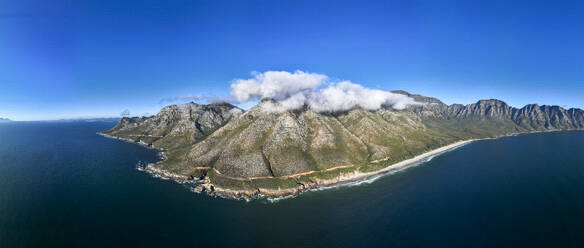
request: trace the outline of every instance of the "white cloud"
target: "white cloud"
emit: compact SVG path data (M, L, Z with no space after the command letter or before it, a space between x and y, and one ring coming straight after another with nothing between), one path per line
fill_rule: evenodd
M408 96L375 89L369 89L349 81L335 82L330 82L326 75L296 71L292 73L284 71L268 71L263 73L253 73L253 78L247 79L235 79L231 86L231 94L234 99L239 102L248 102L254 100L265 98L272 98L278 101L280 106L272 109L283 110L298 109L305 105L310 106L313 110L321 112L327 112L348 110L357 107L372 110L378 109L385 105L390 106L396 109L402 109L411 104L419 104ZM330 83L325 87L320 87L326 83Z
M291 73L284 71L269 71L262 73L252 72L254 77L250 79L236 79L231 85L232 90L231 93L235 100L241 102L247 101L254 98L273 98L277 100L283 100L298 92L305 91L313 91L320 85L327 80L326 76L321 74L309 73L298 71Z

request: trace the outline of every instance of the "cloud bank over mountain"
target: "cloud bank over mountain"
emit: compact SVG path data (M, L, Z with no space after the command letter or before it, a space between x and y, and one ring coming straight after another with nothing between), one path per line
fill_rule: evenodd
M246 79L235 79L231 85L231 95L235 101L241 103L266 98L272 98L279 101L281 110L288 110L300 108L306 104L316 111L321 112L329 112L349 110L355 107L360 107L369 110L373 110L378 109L383 106L390 106L396 109L402 109L411 104L419 104L409 97L403 95L375 89L369 89L349 81L332 82L326 75L314 73L309 73L298 70L292 73L284 71L267 71L262 73L252 72L252 78Z

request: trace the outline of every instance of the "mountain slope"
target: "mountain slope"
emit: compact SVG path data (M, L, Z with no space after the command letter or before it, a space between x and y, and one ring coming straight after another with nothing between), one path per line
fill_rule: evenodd
M191 102L186 104L172 105L163 108L157 115L149 117L123 117L115 127L102 133L107 135L146 143L162 149L170 149L179 147L193 143L210 134L229 121L232 117L240 115L243 111L235 106L228 104L222 104L202 105Z
M245 112L229 104L211 105L186 104L167 106L155 117L139 118L123 118L117 126L103 133L108 135L141 142L165 149L167 159L148 168L154 172L181 179L200 178L206 180L202 189L220 194L241 195L269 194L265 190L285 191L292 194L314 185L333 182L347 175L381 170L392 164L461 140L496 137L523 132L584 129L584 111L577 109L566 109L556 106L528 105L520 109L514 108L499 100L483 100L467 105L447 105L434 98L410 94L403 91L393 91L411 97L419 103L400 110L384 107L373 111L357 108L340 112L316 112L307 106L294 110L286 110L276 101L267 98Z
M194 145L189 155L190 162L196 165L211 165L222 174L231 177L280 177L312 170L323 170L334 166L355 164L365 162L367 157L367 148L357 137L344 128L340 122L334 117L317 114L311 110L275 112L269 110L278 103L271 101L262 102L216 132L203 141Z

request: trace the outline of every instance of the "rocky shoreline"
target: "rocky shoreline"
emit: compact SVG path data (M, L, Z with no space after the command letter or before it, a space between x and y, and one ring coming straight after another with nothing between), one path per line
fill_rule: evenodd
M134 140L128 138L124 138L122 137L109 135L101 132L98 132L95 134L108 138L120 140L131 143L140 145L149 149L152 149L157 151L161 153L161 155L163 155L164 149L158 148L141 141L137 142Z
M177 181L182 180L188 180L188 177L167 172L153 167L152 165L163 162L167 159L164 149L155 147L146 143L141 141L137 142L134 140L127 138L109 135L101 132L98 132L97 134L104 137L112 139L120 140L126 142L139 145L149 149L157 151L159 156L160 156L161 160L155 163L151 163L142 169L143 170L147 171L163 178L170 179Z
M299 183L298 187L273 189L269 188L245 189L239 190L220 187L211 183L208 177L200 179L172 173L153 166L167 159L163 149L157 148L142 142L137 142L130 139L99 133L98 134L105 137L124 141L140 145L149 149L153 149L159 152L162 160L155 163L148 164L145 168L141 169L157 177L175 181L179 183L201 183L192 190L197 193L204 193L208 195L239 200L248 200L265 197L269 199L276 199L297 196L306 191L320 188L336 186L362 181L370 178L406 168L411 165L433 156L441 154L478 140L498 139L498 138L523 134L560 131L563 130L549 130L545 131L537 131L504 135L492 138L472 139L460 141L429 151L409 159L398 162L376 171L368 172L361 172L357 171L346 173L331 179L316 179L309 183ZM380 159L378 162L384 161Z
M229 198L250 200L251 199L265 197L271 199L295 196L312 189L334 186L357 182L376 176L406 168L410 165L422 161L427 158L433 156L452 150L477 140L475 139L456 142L427 152L410 159L405 160L391 165L379 170L371 172L361 172L357 171L344 174L335 178L329 179L318 179L309 183L302 183L297 187L293 188L275 189L260 188L253 190L238 190L222 188L210 183L208 179L203 179L203 183L195 188L195 192Z
M247 200L264 197L273 199L285 197L296 196L308 190L331 186L340 185L347 183L357 182L375 176L402 169L410 165L421 161L427 158L459 147L476 140L474 139L461 141L426 152L413 158L396 163L379 170L371 172L362 172L356 171L344 174L335 178L329 179L318 179L309 183L299 183L299 186L294 188L273 189L267 188L260 188L253 190L237 190L220 187L211 183L207 177L199 179L173 173L155 167L153 166L167 159L163 149L157 148L142 142L137 142L131 139L109 135L102 133L96 133L107 138L115 139L140 145L144 147L158 151L162 160L155 163L151 163L141 170L146 171L158 177L175 181L179 183L199 182L202 183L194 188L194 192L208 194L208 195L241 200Z
M242 199L267 196L273 198L297 195L307 190L340 184L359 182L380 174L400 169L410 164L471 141L476 138L496 138L522 133L584 129L584 110L572 108L566 109L556 106L530 104L518 109L496 99L482 100L472 104L446 104L435 98L412 94L402 91L393 91L419 103L399 110L386 105L374 110L355 107L344 111L320 112L307 105L297 109L285 109L281 103L271 98L262 99L259 103L245 111L230 104L198 104L193 102L166 106L156 116L144 117L125 117L115 126L98 134L107 137L134 143L159 151L162 161L139 168L158 177L170 179L180 182L195 182L195 191L212 195ZM394 160L411 157L413 153L422 155L393 164ZM451 144L428 152L429 147L436 147L444 144Z

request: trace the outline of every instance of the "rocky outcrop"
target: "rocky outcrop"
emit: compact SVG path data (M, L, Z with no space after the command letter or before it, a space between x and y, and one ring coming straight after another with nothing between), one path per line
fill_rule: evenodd
M494 99L489 100L481 100L476 103L464 106L456 104L447 107L445 115L450 118L469 119L480 119L484 118L501 119L509 119L515 110L502 101Z
M199 143L194 145L188 157L193 165L212 165L223 175L231 177L278 177L313 170L321 170L334 166L365 162L367 158L367 148L362 141L343 126L336 117L319 114L309 109L305 109L297 111L272 111L280 107L278 103L272 100L264 100Z
M550 106L546 105L540 106L536 104L531 104L519 109L515 109L514 114L512 118L514 122L521 126L534 129L534 130L547 129L579 129L584 127L584 111L572 108L568 110L558 106Z
M427 103L423 105L414 105L407 108L411 111L426 119L444 119L467 120L502 120L511 121L521 128L527 130L561 130L580 129L584 127L584 110L573 108L567 110L559 106L529 104L519 109L508 105L504 102L496 99L481 100L476 103L466 105L458 104L447 105L434 98L425 97L417 95L413 95L403 91L395 91L393 92L411 96L418 101Z
M243 113L244 112L240 109L228 103L218 104L203 105L192 102L187 104L171 105L163 108L157 115L149 117L125 117L113 128L102 133L114 136L141 141L155 145L160 148L168 149L194 143L213 132L220 127L226 124L230 119Z
M343 178L383 170L388 166L438 148L464 140L499 137L523 132L584 129L584 111L577 109L565 109L558 106L537 105L533 104L517 109L497 99L482 100L468 105L454 104L448 105L435 98L412 94L402 91L393 92L409 96L419 103L401 110L385 107L372 111L359 108L338 112L317 112L306 106L300 109L288 110L272 99L265 99L245 112L231 104L219 104L203 105L192 103L165 107L156 116L124 118L113 128L103 133L109 137L114 137L164 149L166 159L159 163L147 166L150 172L178 180L201 179L205 182L198 190L218 194L247 197L262 195L279 196L298 193L309 188L336 183Z

